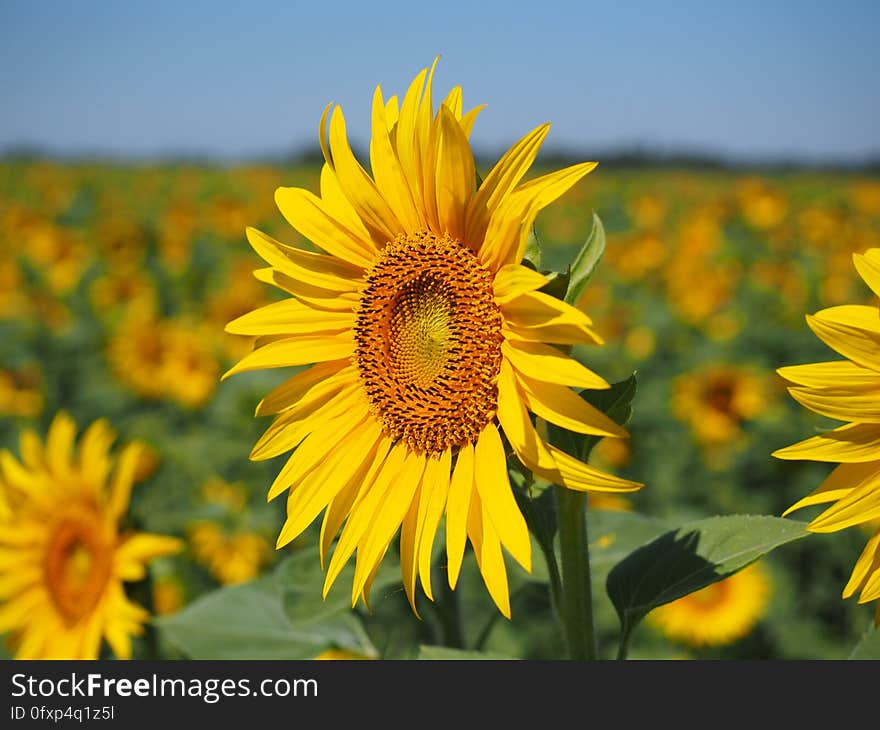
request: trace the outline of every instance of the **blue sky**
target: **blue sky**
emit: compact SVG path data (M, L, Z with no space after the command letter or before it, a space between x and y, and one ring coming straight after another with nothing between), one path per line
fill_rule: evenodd
M368 139L370 99L377 83L388 93L403 91L411 77L440 54L436 83L439 93L461 83L467 105L488 103L472 136L476 148L496 152L542 121L554 122L547 145L590 152L640 145L666 151L696 150L750 158L848 159L880 155L880 2L601 2L399 2L164 2L136 3L0 0L0 149L27 144L62 153L95 153L139 157L185 153L237 159L292 150L315 143L318 119L326 102L342 103L353 141L362 144Z

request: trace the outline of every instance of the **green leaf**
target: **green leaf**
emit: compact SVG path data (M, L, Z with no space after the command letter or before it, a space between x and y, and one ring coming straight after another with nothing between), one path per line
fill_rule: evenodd
M516 658L498 654L461 650L442 646L420 645L417 660L512 660Z
M536 234L534 226L533 226L528 237L524 257L524 261L532 266L536 271L540 271L541 261L541 246Z
M865 632L849 657L850 660L876 660L880 659L880 631L872 624Z
M607 592L620 618L624 645L635 625L654 608L689 594L733 574L779 546L807 536L806 523L772 516L733 515L712 517L687 524L664 534L629 554L610 571L606 584Z
M203 596L176 614L156 620L156 625L167 641L192 659L310 659L329 647L345 649L367 656L377 655L362 626L360 619L347 602L340 600L341 590L325 603L321 600L320 566L315 551L305 549L302 555L296 554L284 561L275 572L243 585L222 588ZM302 584L291 584L291 579L302 579ZM317 566L316 572L311 567L312 558Z
M192 659L298 659L313 658L325 647L322 641L316 642L308 633L295 633L284 610L272 576L267 576L243 585L222 588L204 595L177 613L154 621L166 640Z
M590 543L589 547L592 578L601 586L611 569L625 557L642 545L668 531L669 525L662 521L639 513L623 511L591 509L588 518Z
M565 301L573 305L577 302L603 255L606 243L605 231L600 218L593 212L593 225L590 235L579 251L570 269L570 280L565 296Z
M544 274L549 280L538 290L541 292L560 300L564 299L570 280L570 275L568 271L563 272L545 271Z

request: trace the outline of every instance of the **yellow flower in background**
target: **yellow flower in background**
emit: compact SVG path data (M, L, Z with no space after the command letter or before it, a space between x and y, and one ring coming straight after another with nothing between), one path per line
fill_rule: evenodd
M203 484L200 491L203 498L209 503L221 506L228 512L232 514L240 513L245 508L248 498L247 492L243 483L239 482L230 483L219 477L212 477Z
M185 602L185 589L180 579L172 575L159 575L153 580L152 591L153 610L158 615L167 615L175 612L182 608Z
M331 648L325 650L313 658L316 660L369 660L375 658L345 649Z
M871 522L880 516L880 400L877 396L880 385L880 312L875 305L844 305L827 308L807 317L807 324L821 340L845 359L779 368L779 374L794 385L788 389L793 398L810 410L847 424L774 452L776 458L838 463L823 483L813 492L790 507L784 514L809 506L833 503L808 524L811 532L828 533ZM847 599L860 591L859 604L880 599L880 530L876 530L858 559L842 596ZM855 267L862 278L876 295L880 296L880 247L853 256ZM875 621L880 626L880 603Z
M742 434L742 425L765 411L771 398L767 380L763 375L749 368L733 364L715 363L677 377L673 384L673 412L676 417L688 424L698 441L707 445L724 445L736 441Z
M270 300L263 285L252 274L252 264L250 260L238 259L232 263L227 281L223 289L214 294L205 304L207 319L217 327L222 338L221 345L230 360L238 360L253 350L255 338L229 334L221 331L225 324L248 312L268 304Z
M135 313L141 316L152 316L158 309L158 293L152 279L139 268L133 267L123 267L112 269L92 282L89 288L91 302L98 317L106 317L108 313L124 311L130 314Z
M456 86L434 112L432 93L433 68L419 73L400 102L376 89L372 104L371 175L353 157L341 108L325 109L319 131L324 158L319 197L302 188L278 188L275 201L288 222L324 253L290 247L250 227L247 240L269 265L255 274L291 296L229 323L228 332L259 337L256 349L225 375L259 369L309 365L270 393L257 407L257 414L277 417L252 451L252 459L267 459L295 449L269 490L270 500L289 490L286 521L276 545L288 545L324 511L319 550L326 569L325 594L356 551L352 603L368 599L373 576L399 530L403 586L414 610L417 578L431 599L431 549L444 514L449 585L455 588L468 538L488 589L503 615L511 615L503 547L526 571L531 569L531 541L508 479L502 431L522 464L547 480L577 490L632 492L643 485L602 473L541 440L528 413L579 433L625 438L627 432L576 395L570 388L608 388L606 381L552 345L600 342L587 315L539 290L547 278L520 264L534 217L596 166L590 161L522 183L550 127L542 124L513 146L476 187L476 169L468 138L479 107L463 114L461 88ZM340 537L326 565L337 532Z
M150 560L177 552L182 544L175 538L121 530L127 511L140 449L137 443L128 444L116 457L109 452L115 436L105 420L97 420L83 433L77 454L74 446L76 426L68 415L61 413L54 418L44 443L34 431L22 432L20 463L9 451L0 451L0 632L9 632L9 642L18 659L97 659L102 639L106 639L117 658L131 658L131 636L140 635L150 613L127 598L122 582L142 580Z
M35 367L27 367L14 371L0 369L0 414L10 416L33 418L40 414L43 408L44 399L41 375Z
M204 404L214 392L220 368L214 355L214 338L202 328L174 319L157 319L139 312L132 312L117 327L108 344L107 357L118 380L139 395L146 398L167 398L188 407L198 407Z
M742 181L739 186L739 200L743 217L748 224L756 229L763 230L774 228L783 222L788 212L787 202L780 192L771 187L766 181L759 178L749 178Z
M730 644L748 635L766 614L771 592L771 583L764 569L756 562L739 572L676 600L658 607L648 614L646 621L672 640L696 647L716 647Z
M189 538L193 553L198 562L208 568L209 572L222 584L233 584L245 582L257 576L262 566L269 562L272 556L271 546L262 536L254 532L242 531L227 534L220 525L213 522L201 521L192 526L189 532Z

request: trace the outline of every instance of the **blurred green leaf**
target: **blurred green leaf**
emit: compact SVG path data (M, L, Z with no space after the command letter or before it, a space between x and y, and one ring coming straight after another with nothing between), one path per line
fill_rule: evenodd
M593 212L593 225L590 235L581 248L570 268L570 278L564 299L568 304L575 305L593 274L604 253L606 240L604 228L598 215Z
M858 643L849 657L850 660L880 660L880 630L871 625Z
M273 575L268 575L246 584L219 589L204 595L176 614L156 619L155 624L166 640L191 659L311 659L328 647L338 647L369 656L376 655L354 612L323 612L293 621L287 613L282 594Z
M436 646L420 645L417 660L511 660L516 658L497 654L472 651L459 650L441 646Z
M806 523L772 516L734 515L712 517L690 523L664 534L632 552L611 569L606 584L607 592L618 613L624 644L635 626L654 608L682 597L729 576L780 546L807 536Z

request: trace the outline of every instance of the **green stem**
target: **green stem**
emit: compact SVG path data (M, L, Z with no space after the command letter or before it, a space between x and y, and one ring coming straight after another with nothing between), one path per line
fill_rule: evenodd
M621 631L619 647L618 646L617 660L626 660L628 655L630 637L631 635L631 630L628 624L621 627Z
M545 559L548 571L548 576L550 592L551 606L561 625L563 621L562 616L562 582L558 565L552 541L548 544L540 538L537 542Z
M593 623L591 583L586 520L586 494L561 487L556 487L559 533L562 569L561 617L571 659L595 659L597 655Z

